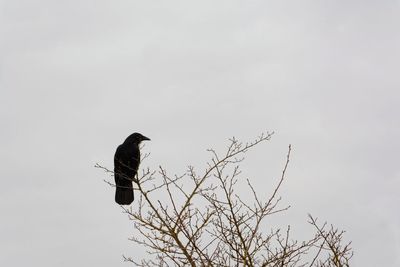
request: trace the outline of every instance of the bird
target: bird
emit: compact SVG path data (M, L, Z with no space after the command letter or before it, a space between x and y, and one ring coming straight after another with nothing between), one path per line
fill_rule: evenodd
M116 187L115 202L121 205L129 205L133 202L134 198L133 186L132 182L135 181L135 177L140 163L140 153L139 144L143 141L151 139L147 137L135 132L127 137L123 143L117 147L114 158L114 175Z

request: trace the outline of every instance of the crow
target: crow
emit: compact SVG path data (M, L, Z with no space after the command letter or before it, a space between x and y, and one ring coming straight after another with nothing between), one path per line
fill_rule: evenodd
M121 205L128 205L132 203L134 199L134 194L132 185L132 181L135 181L135 176L136 176L140 161L140 154L139 145L142 141L147 140L151 140L147 137L146 137L139 133L134 133L129 136L126 139L121 145L119 145L115 153L114 160L114 175L116 186L115 202Z

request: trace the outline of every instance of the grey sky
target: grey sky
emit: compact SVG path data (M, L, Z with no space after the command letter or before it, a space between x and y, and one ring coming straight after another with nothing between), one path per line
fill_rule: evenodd
M251 153L243 168L245 174L266 193L281 170L288 144L293 144L293 155L283 193L285 202L294 205L283 222L301 231L307 228L307 212L346 230L355 250L353 266L381 266L394 267L400 265L400 199L399 134L400 1L165 1L161 3L149 1L0 1L1 48L0 53L0 152L2 185L0 189L0 266L123 266L121 254L137 257L142 256L127 238L133 233L133 226L113 201L114 190L101 181L108 176L93 167L96 161L111 168L114 149L132 132L139 131L152 139L145 149L153 154L147 163L152 167L162 165L172 172L182 173L188 163L203 169L209 147L223 148L228 137L234 136L247 141L268 130L277 132L270 143L258 147Z

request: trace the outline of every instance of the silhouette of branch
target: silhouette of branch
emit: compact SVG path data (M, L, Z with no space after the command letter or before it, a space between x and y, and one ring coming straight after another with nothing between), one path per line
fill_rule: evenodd
M156 172L146 168L138 175L134 190L141 192L133 208L122 207L124 211L134 223L137 234L131 240L137 244L146 247L149 258L138 261L124 256L124 260L132 263L137 266L258 266L272 267L295 266L335 266L340 267L349 266L349 261L353 254L350 244L343 245L343 232L333 228L326 229L326 223L321 226L317 225L317 220L309 215L309 223L317 232L310 239L300 242L291 238L291 228L288 224L285 231L276 228L265 231L267 217L288 210L290 206L281 207L278 193L283 184L289 164L292 148L289 144L285 162L279 179L270 196L265 200L261 199L249 179L245 179L253 201L246 201L236 193L241 177L240 165L245 158L245 154L260 143L270 140L273 132L261 135L252 142L244 143L235 138L231 138L225 151L219 153L213 149L206 150L212 155L203 173L197 172L193 166L189 166L185 174L170 176L161 165ZM95 167L103 170L110 175L114 173L96 163ZM109 185L114 186L111 182L104 181Z

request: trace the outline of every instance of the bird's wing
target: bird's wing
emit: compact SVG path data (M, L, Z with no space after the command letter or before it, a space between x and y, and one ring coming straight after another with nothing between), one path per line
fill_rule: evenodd
M128 182L129 174L130 174L128 166L129 157L126 154L124 147L121 144L117 149L114 158L114 173L115 181L117 185L124 185Z
M140 152L138 146L127 146L123 144L117 148L114 158L114 170L116 182L117 184L117 180L123 179L132 181L136 175L139 166L140 160Z

